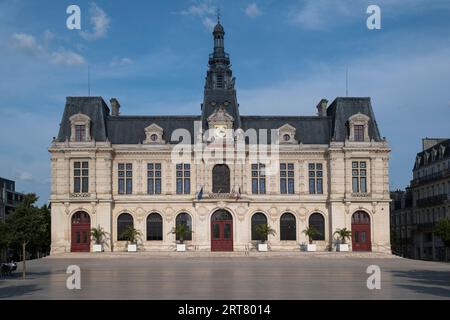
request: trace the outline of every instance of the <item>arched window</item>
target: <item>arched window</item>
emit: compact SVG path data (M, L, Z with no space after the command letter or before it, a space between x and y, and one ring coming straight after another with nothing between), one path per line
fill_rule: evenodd
M260 241L261 239L260 235L258 233L257 235L256 229L258 225L267 225L267 220L266 216L262 213L257 213L252 216L251 225L251 239L254 240Z
M290 213L286 213L281 216L280 223L280 240L284 241L291 240L296 240L296 219L294 215Z
M185 224L183 225L187 226L187 233L184 237L185 242L186 241L188 241L192 240L192 227L191 218L189 214L185 213L180 213L176 218L176 225ZM177 241L180 240L178 235L177 234L176 239Z
M128 226L134 226L134 221L132 216L128 213L123 213L119 215L117 222L117 237L118 241L123 241L127 240L125 238L124 240L123 233Z
M72 217L72 224L89 224L90 222L90 218L88 213L81 211L78 212L76 212Z
M354 213L352 217L352 224L360 224L364 225L369 224L370 226L370 217L366 212L362 211L358 211Z
M313 227L318 231L318 235L314 236L312 240L318 241L322 241L325 240L325 223L323 215L319 213L314 213L310 216L309 221L309 227Z
M230 171L227 165L217 165L213 168L212 177L212 182L213 188L212 186L213 193L230 193Z
M163 220L161 216L157 213L151 213L147 218L147 241L162 241L163 239Z

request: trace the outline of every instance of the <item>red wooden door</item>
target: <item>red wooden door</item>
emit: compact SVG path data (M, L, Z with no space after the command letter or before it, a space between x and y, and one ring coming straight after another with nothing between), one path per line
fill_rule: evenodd
M71 234L71 252L90 252L90 219L88 214L84 212L78 212L72 217Z
M215 214L212 219L211 224L211 251L233 251L233 221L231 216L232 215L225 211L220 211Z
M352 251L371 251L371 231L370 218L367 213L360 211L362 212L357 212L353 215L352 220Z

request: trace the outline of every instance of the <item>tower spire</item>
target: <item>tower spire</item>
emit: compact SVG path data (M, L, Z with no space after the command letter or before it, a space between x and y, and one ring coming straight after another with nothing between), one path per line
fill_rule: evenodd
M219 7L216 11L217 19L217 23L220 24L221 12L220 8Z

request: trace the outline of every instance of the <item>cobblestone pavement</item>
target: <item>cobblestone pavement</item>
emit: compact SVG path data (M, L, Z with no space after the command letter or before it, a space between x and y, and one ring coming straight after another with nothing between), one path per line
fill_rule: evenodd
M0 299L174 299L178 300L193 299L261 299L265 300L284 299L450 299L450 264L410 260L382 254L330 253L251 253L249 257L239 253L227 254L196 253L133 253L75 254L65 254L28 262L27 268L29 272L26 280L20 279L20 268L13 278L0 278ZM81 290L67 290L66 281L69 276L66 272L68 265L78 265L81 270ZM381 269L381 290L368 290L366 283L369 276L366 272L369 265L378 265Z

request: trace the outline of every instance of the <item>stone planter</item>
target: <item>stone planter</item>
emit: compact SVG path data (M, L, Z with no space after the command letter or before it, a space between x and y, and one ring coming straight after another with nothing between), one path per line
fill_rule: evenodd
M127 248L127 251L130 252L137 252L137 245L135 244L129 244Z
M262 243L258 244L258 251L261 252L267 252L268 250L268 245L266 244L260 244Z
M177 244L176 251L179 252L185 252L186 250L186 244Z
M316 244L308 244L307 247L307 252L316 252L317 250Z
M94 244L93 247L93 251L94 253L103 252L103 246L100 244Z
M349 245L347 244L337 244L336 251L339 252L349 252Z

